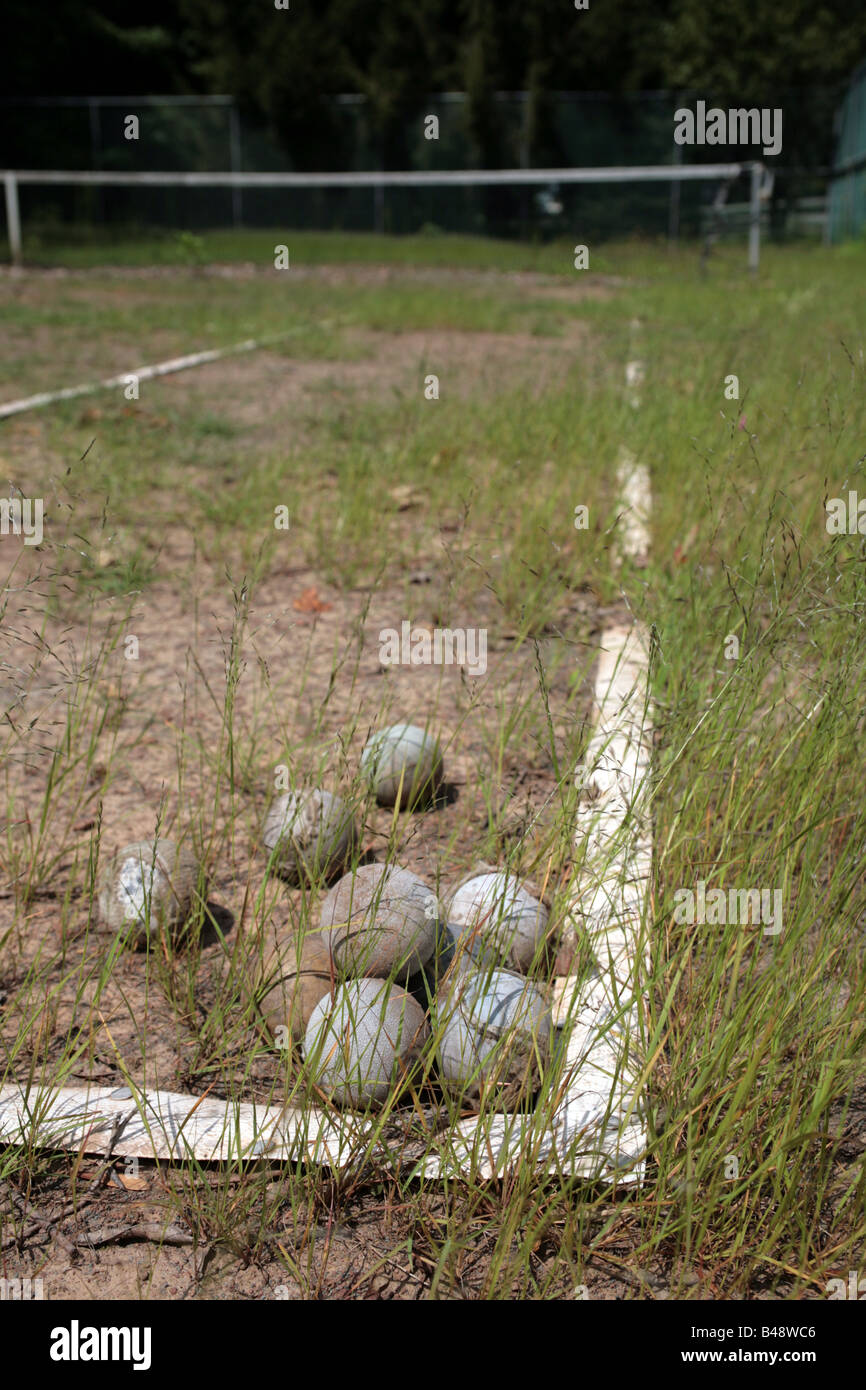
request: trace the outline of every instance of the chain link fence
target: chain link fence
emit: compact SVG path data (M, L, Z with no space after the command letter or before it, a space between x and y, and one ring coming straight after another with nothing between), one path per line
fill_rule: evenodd
M760 149L742 146L682 147L673 143L674 111L709 96L685 92L618 96L566 93L501 93L491 96L482 120L464 93L442 93L420 99L417 108L383 135L366 98L349 95L323 100L324 145L299 149L293 161L290 140L243 117L230 96L46 98L4 105L0 141L0 166L12 169L279 172L316 167L349 171L620 166L700 162L725 163L761 158ZM584 241L617 235L695 236L705 232L711 219L717 235L741 235L739 212L748 198L745 182L730 191L722 216L713 183L671 184L524 187L268 189L31 187L22 190L22 219L45 241L159 229L199 231L230 226L407 233L439 231L541 239L565 234ZM766 228L776 238L821 234L823 202L833 145L833 120L838 94L826 89L780 94L771 101L785 112L782 154L768 163L776 172Z

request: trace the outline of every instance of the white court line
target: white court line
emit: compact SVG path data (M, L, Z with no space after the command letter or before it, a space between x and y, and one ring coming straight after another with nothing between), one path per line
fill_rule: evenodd
M192 1156L204 1161L229 1161L258 1156L268 1150L268 1158L304 1157L321 1162L339 1162L342 1151L357 1143L365 1121L349 1116L339 1126L322 1110L288 1111L282 1106L227 1101L152 1089L145 1091L129 1087L54 1087L47 1083L26 1088L14 1083L0 1086L0 1143L24 1143L96 1153L107 1153L109 1139L118 1123L122 1126L110 1151L118 1157L181 1158Z
M641 403L641 394L645 376L644 364L642 360L637 359L627 362L626 367L626 385L629 393L628 400L631 408L637 410Z
M563 1023L576 1012L582 1027L571 1034L567 1059L581 1062L579 1077L588 1090L585 1110L606 1127L606 1150L614 1166L632 1160L631 1179L641 1178L647 1130L638 1110L640 1011L648 959L643 927L652 865L652 839L648 800L652 731L648 681L649 637L643 626L613 626L603 633L595 687L596 727L579 774L581 792L575 836L585 855L583 875L573 886L571 909L577 933L589 941L596 968L586 984L571 976L559 982L555 1002L556 1018ZM649 556L651 495L649 470L623 446L617 466L617 486L623 511L617 533L620 555L639 562ZM633 357L626 363L625 382L630 406L639 407L645 374L643 360ZM613 1015L617 1029L592 1043L592 1030L584 1025L594 1011L600 1026ZM632 353L641 330L638 321L630 324ZM566 1111L576 1104L570 1096Z
M637 562L644 562L649 555L650 539L651 484L649 469L646 465L638 461L634 454L623 445L620 452L617 470L617 482L621 511L619 519L619 544L617 561L624 555Z
M640 352L640 345L642 333L640 319L632 318L629 324L629 349L630 359L626 362L625 371L625 382L627 399L631 409L638 410L641 404L645 377L645 364Z
M639 1011L647 959L642 928L652 863L652 842L647 797L652 741L648 683L648 634L638 625L608 629L604 634L596 682L597 724L586 753L575 837L585 856L582 874L574 886L570 912L577 934L588 940L596 966L588 981L569 976L558 983L554 1018L567 1026L570 1017L578 1019L568 1044L567 1061L580 1067L561 1115L565 1138L576 1126L585 1127L593 1119L605 1129L602 1151L610 1161L605 1170L629 1163L632 1181L641 1177L646 1128L637 1110ZM605 1034L611 1018L617 1026Z
M648 467L637 459L629 448L621 446L617 465L617 487L622 510L619 522L619 541L617 561L626 556L639 563L645 562L650 550L651 481ZM633 318L630 323L630 359L625 366L625 383L628 402L633 409L638 409L641 403L645 378L645 365L643 359L632 355L640 350L641 328L639 320Z
M216 361L226 357L260 349L294 334L300 330L289 331L258 340L251 339L222 348L199 352L145 366L107 378L54 391L40 393L0 405L0 419L5 418L63 400L73 399L105 390L128 386L132 377L140 381L150 380Z

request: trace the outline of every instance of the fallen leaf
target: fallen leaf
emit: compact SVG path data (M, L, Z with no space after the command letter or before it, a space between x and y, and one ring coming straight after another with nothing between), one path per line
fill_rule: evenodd
M315 587L311 587L305 590L293 603L293 607L296 611L306 613L320 613L330 610L332 605L321 600Z
M149 1185L147 1179L141 1176L137 1177L124 1173L117 1173L116 1176L125 1189L129 1191L143 1191L147 1189Z

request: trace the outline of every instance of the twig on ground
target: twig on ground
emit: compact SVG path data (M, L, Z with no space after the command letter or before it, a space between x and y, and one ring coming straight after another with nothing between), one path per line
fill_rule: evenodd
M154 1242L160 1244L179 1246L191 1246L196 1242L192 1235L176 1226L163 1226L156 1222L134 1224L124 1223L114 1226L108 1226L82 1236L75 1242L77 1247L97 1247L119 1242Z

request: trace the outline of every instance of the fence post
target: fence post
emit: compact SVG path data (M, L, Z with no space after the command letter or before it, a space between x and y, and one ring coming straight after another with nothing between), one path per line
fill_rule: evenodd
M671 180L669 203L668 228L668 239L671 243L679 240L681 186L681 180L676 178ZM674 147L674 163L677 167L683 163L682 146L677 144Z
M102 168L101 127L99 111L99 106L94 98L89 98L88 103L91 152L91 168L97 170ZM95 208L97 221L103 225L105 221L105 200L101 186L96 185L92 191L92 200L89 204L89 208Z
M229 126L230 164L232 173L241 173L241 138L239 117L236 107L233 103L229 110ZM242 225L243 215L242 188L236 184L232 188L232 203L233 225L237 229Z
M754 161L751 166L750 205L748 254L748 266L751 273L756 274L759 268L760 248L761 191L763 171L763 165L758 161Z
M11 262L13 266L20 266L22 262L21 228L18 198L17 180L14 172L7 170L4 174L5 204L6 218Z

